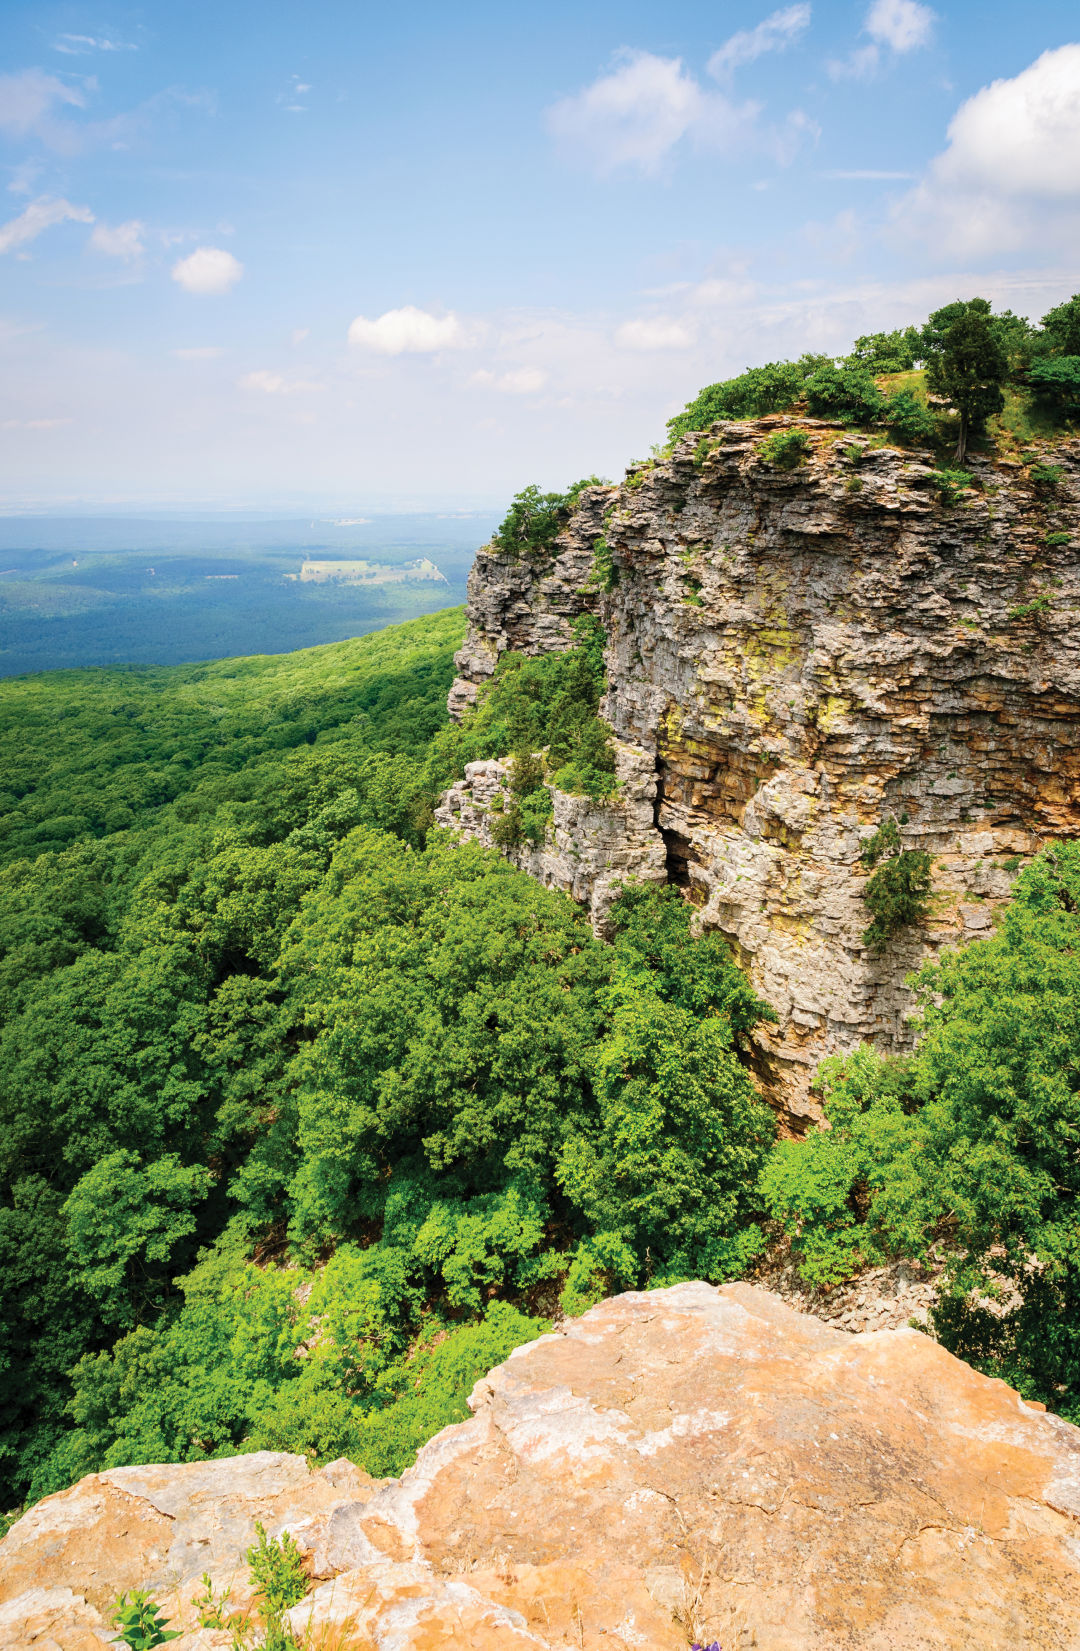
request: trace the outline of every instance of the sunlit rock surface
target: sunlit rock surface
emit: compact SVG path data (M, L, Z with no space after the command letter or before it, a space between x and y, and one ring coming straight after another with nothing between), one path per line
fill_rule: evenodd
M356 1648L476 1647L476 1651L682 1649L693 1639L720 1639L725 1651L1075 1651L1080 1645L1080 1430L1025 1404L1003 1383L980 1376L912 1328L852 1335L790 1310L773 1295L750 1286L691 1284L617 1297L520 1350L476 1386L472 1419L442 1431L400 1481L373 1482L344 1462L313 1473L300 1458L265 1453L194 1466L121 1469L90 1478L30 1510L0 1547L0 1644L91 1651L109 1639L108 1608L120 1587L147 1586L174 1621L195 1630L192 1599L204 1571L242 1607L250 1598L243 1558L256 1522L295 1533L316 1583L290 1620L319 1645L336 1624ZM178 1651L225 1649L229 1635L204 1628L174 1642Z

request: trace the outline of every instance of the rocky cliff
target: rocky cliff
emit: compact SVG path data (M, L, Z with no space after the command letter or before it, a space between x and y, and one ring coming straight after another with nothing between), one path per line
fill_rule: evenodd
M686 436L669 458L634 468L619 488L589 490L550 556L512 560L491 546L479 553L469 584L469 630L450 704L460 716L507 647L532 653L567 646L573 617L594 610L608 631L606 717L616 734L621 792L608 807L556 796L554 826L543 848L514 850L524 867L588 903L601 926L614 883L629 873L679 882L707 925L719 928L780 1020L759 1037L760 1071L771 1096L797 1128L814 1110L808 1087L820 1056L871 1039L890 1052L910 1047L908 972L940 947L986 933L1020 863L1048 840L1080 830L1080 442L1041 452L1042 473L1010 460L970 459L974 485L950 501L935 478L931 460L825 423L780 416ZM927 923L876 952L865 947L863 842L891 815L905 844L934 856L934 901ZM444 800L438 819L487 839L487 799L501 771L476 764ZM806 459L789 470L768 460L765 440L795 426L810 440ZM605 543L598 589L595 544Z
M184 1631L174 1651L228 1651L229 1629L200 1626L196 1594L231 1588L228 1612L244 1612L252 1598L245 1558L258 1519L273 1536L290 1530L304 1555L312 1586L289 1620L302 1645L327 1651L412 1651L451 1646L474 1651L684 1651L691 1641L720 1639L725 1651L1071 1651L1080 1647L1080 1432L966 1366L913 1328L851 1335L794 1312L761 1289L693 1283L614 1298L519 1351L476 1386L472 1419L439 1433L400 1481L373 1482L345 1461L313 1473L302 1458L266 1453L185 1466L115 1468L37 1504L0 1543L0 1642L11 1651L101 1651L117 1591L142 1585Z

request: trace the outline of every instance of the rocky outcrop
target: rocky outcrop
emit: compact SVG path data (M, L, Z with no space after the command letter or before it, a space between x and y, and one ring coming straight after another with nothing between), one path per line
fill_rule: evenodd
M685 437L670 458L636 468L618 489L590 489L551 557L536 564L481 550L470 579L469 629L450 706L461 712L507 646L533 652L569 646L572 618L588 607L608 630L608 692L603 706L642 804L655 783L652 837L636 802L627 843L631 858L683 885L703 924L721 929L779 1021L759 1034L759 1064L767 1089L796 1128L815 1112L806 1092L820 1056L870 1039L891 1052L910 1047L908 972L941 947L988 932L1019 864L1048 840L1080 829L1080 444L1073 439L1039 456L1061 470L1055 485L1035 486L1019 463L972 458L975 487L950 504L935 481L929 459L820 422L780 416ZM904 847L928 849L934 860L934 906L924 929L902 933L880 954L865 948L863 842L889 814L899 822ZM544 878L605 909L622 821L617 799L603 862L587 863L571 831L556 832L545 850ZM764 439L797 423L812 443L807 461L788 471L766 461ZM611 562L610 590L596 590L592 548L602 530ZM453 795L459 823L472 830L468 779Z
M978 1375L915 1329L849 1334L794 1312L759 1288L696 1283L615 1298L515 1353L474 1389L472 1419L439 1433L401 1480L375 1483L344 1462L313 1473L300 1458L266 1453L189 1466L113 1469L37 1504L0 1544L0 1643L14 1651L95 1651L109 1639L108 1614L117 1590L139 1584L187 1631L175 1651L226 1651L229 1633L199 1626L193 1600L207 1571L215 1594L230 1585L232 1610L251 1600L244 1558L258 1518L272 1534L290 1529L305 1554L313 1586L290 1620L304 1644L384 1651L453 1646L482 1651L610 1651L617 1647L683 1651L691 1639L718 1640L731 1651L1076 1651L1080 1644L1080 1431L1024 1402L1003 1383Z
M513 862L548 886L557 888L589 906L597 930L603 932L610 904L627 879L665 882L667 874L664 845L654 826L657 790L655 769L639 746L615 742L618 795L607 803L550 788L554 812L545 842L535 845L527 841L507 852ZM435 812L436 824L456 829L490 847L495 845L494 826L511 802L508 785L511 763L502 759L468 763L464 779L444 793Z

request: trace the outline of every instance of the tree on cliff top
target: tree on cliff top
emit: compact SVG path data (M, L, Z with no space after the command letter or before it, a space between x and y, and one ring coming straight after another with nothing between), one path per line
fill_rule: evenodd
M928 328L927 384L931 391L948 399L957 408L960 419L955 461L959 465L964 462L970 434L1004 406L1002 387L1009 374L1009 359L985 300L976 299L965 305L952 305L930 317Z

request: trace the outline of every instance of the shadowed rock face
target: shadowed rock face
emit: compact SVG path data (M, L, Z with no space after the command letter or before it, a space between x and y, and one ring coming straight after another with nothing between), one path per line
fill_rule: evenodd
M519 1351L476 1386L472 1419L438 1434L400 1481L373 1482L343 1462L313 1474L300 1458L265 1453L195 1466L115 1469L38 1504L0 1546L0 1644L92 1651L109 1637L105 1619L115 1590L141 1582L185 1626L202 1570L247 1600L243 1556L258 1517L272 1533L292 1529L318 1582L291 1618L297 1632L351 1624L351 1645L383 1651L444 1647L683 1651L691 1639L720 1639L726 1651L1073 1651L1080 1647L1080 1431L1023 1403L1005 1384L978 1375L914 1329L850 1335L792 1311L762 1289L696 1283L614 1298ZM204 1630L175 1641L176 1651L227 1647L228 1634Z
M550 559L535 565L482 550L470 578L469 629L450 706L459 715L507 647L535 653L569 645L569 626L580 611L597 611L609 635L605 705L632 788L612 805L607 840L594 821L557 820L541 866L522 864L592 904L601 924L618 872L667 877L684 887L704 923L722 930L780 1022L758 1038L759 1069L772 1099L796 1128L813 1114L808 1081L821 1055L872 1039L886 1051L910 1048L908 972L940 947L986 933L1021 861L1048 840L1080 831L1080 443L1070 440L1046 457L1063 470L1057 490L1040 494L1018 464L972 459L977 486L954 505L943 504L926 456L878 447L833 425L779 416L684 438L670 459L638 470L619 488L589 491ZM935 905L925 930L899 935L881 955L866 951L862 843L888 814L899 820L904 846L933 854ZM789 471L764 463L759 450L767 433L798 422L813 442L809 461ZM587 588L595 539L605 532L616 581L607 593ZM484 836L483 820L470 819L471 774L439 818Z

